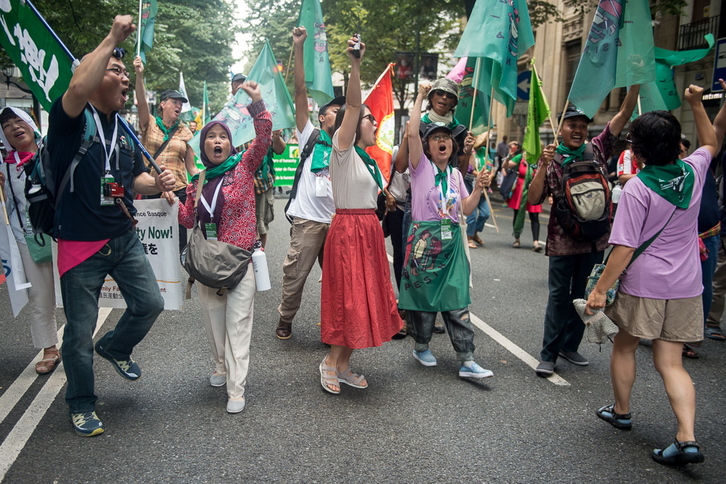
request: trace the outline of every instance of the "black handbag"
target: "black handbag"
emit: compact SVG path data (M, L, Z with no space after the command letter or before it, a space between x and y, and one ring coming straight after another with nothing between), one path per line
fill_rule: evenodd
M514 169L509 169L506 174L503 178L501 183L499 187L499 192L505 200L510 199L518 177L518 171Z
M217 294L221 296L228 289L234 288L243 279L246 274L252 253L242 248L220 241L207 239L196 215L196 209L204 181L206 170L200 173L195 203L195 224L188 243L182 255L182 264L184 268L190 275L190 284L196 280L208 287L219 289ZM186 294L190 294L189 288Z

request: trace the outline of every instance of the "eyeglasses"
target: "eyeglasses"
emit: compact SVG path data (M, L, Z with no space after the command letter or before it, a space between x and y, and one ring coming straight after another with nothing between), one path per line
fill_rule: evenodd
M364 116L363 115L363 119L368 119L374 126L378 126L378 124L375 118L372 114L371 115L370 113Z
M444 141L452 139L452 136L448 134L435 134L437 135L433 135L429 138L437 142L438 142Z
M113 72L120 77L125 76L126 78L130 78L130 74L129 71L124 68L117 67L114 67L106 69L107 73L109 71Z
M436 90L432 93L438 96L445 97L445 98L454 100L457 97L453 94L442 90Z

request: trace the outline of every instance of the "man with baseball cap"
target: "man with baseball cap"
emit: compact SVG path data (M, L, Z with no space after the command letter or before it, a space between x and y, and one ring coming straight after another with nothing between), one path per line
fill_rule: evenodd
M553 374L558 356L577 366L587 366L590 362L577 351L586 327L574 309L572 300L583 298L587 279L594 265L603 261L603 252L608 245L609 231L596 240L579 240L568 234L555 216L549 218L546 254L549 258L549 293L544 322L544 334L540 362L535 371L538 376L546 377ZM562 120L559 131L563 141L558 145L548 144L540 158L537 172L529 187L528 202L532 205L541 204L550 195L556 202L564 197L563 178L563 167L575 161L592 160L597 163L606 179L608 172L607 162L612 155L614 145L629 119L636 104L640 86L631 86L618 112L600 134L587 143L588 126L593 120L582 111L571 105L559 116Z
M345 97L336 98L320 108L318 115L320 129L315 129L309 118L303 55L303 46L308 34L303 26L293 29L293 38L295 57L294 80L297 136L301 153L300 163L290 195L290 200L286 209L286 215L292 224L290 245L283 267L282 299L278 311L280 316L275 335L280 339L290 339L292 321L299 308L306 279L316 260L322 265L324 242L335 210L328 165L332 149L332 136L337 112L345 103Z

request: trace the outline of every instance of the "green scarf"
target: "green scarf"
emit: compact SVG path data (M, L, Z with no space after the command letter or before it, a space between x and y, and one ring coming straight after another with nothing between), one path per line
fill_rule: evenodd
M365 164L366 167L378 186L380 190L384 190L383 185L382 176L379 168L377 164L368 154L365 150L357 145L354 146L356 152L361 158Z
M230 157L224 162L218 165L206 169L205 184L210 180L223 175L228 171L233 170L238 164L241 160L244 153L244 151L241 151ZM198 173L193 175L191 179L192 182L198 179L199 175Z
M449 170L452 168L449 166L447 166L446 170L443 171L436 166L433 162L431 162L437 170L435 177L435 186L437 187L441 184L441 192L446 200L448 196L448 182Z
M329 166L329 162L332 150L332 140L326 131L321 129L316 145L313 151L313 158L311 164L311 170L314 174Z
M429 111L421 119L422 123L429 124L433 122L444 122L448 128L453 129L460 124L453 115L453 111L443 117L438 115L434 111Z
M660 166L650 165L645 165L637 175L642 180L645 185L670 203L679 208L684 209L688 208L692 195L694 183L694 179L693 168L678 158L673 164Z
M166 141L169 137L170 132L176 127L177 127L180 121L178 119L171 127L167 128L164 124L161 117L157 116L155 117L156 123L159 128L164 134L164 141Z
M566 147L564 143L560 143L556 149L557 153L566 157L561 164L563 167L577 160L582 160L585 150L586 146L584 142L578 149L572 150Z
M270 174L275 175L274 164L274 152L272 147L270 147L265 157L256 171L255 176L264 180L267 180Z

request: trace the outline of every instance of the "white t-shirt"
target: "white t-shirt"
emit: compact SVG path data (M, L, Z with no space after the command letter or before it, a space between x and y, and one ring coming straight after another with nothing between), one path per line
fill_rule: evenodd
M333 191L328 168L315 173L310 170L313 154L306 159L299 162L304 163L297 190L296 196L291 202L287 212L288 216L324 223L330 223L335 210L333 199ZM308 120L302 133L297 131L298 144L301 154L315 128L312 123Z
M338 144L339 130L333 135L333 150L330 163L335 204L336 208L345 209L377 209L377 197L379 189L377 184L364 162L354 149L355 139L347 149L341 149Z

